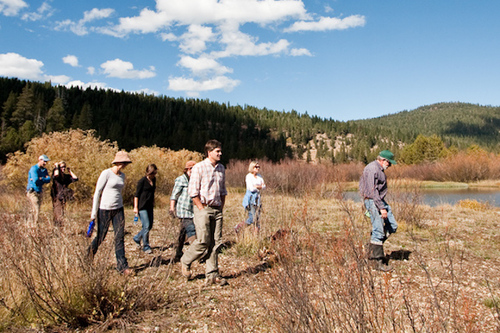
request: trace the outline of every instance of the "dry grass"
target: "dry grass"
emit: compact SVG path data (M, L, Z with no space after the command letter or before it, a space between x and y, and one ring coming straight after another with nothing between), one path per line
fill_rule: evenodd
M172 152L157 147L141 148L130 153L135 163L126 171L129 182L126 194L130 196L147 163L156 163L160 170L158 198L154 224L151 234L152 256L136 249L132 237L141 227L132 224L132 208L126 206L126 256L137 275L126 277L116 272L112 229L91 264L84 256L90 241L84 235L91 209L90 194L80 193L82 200L68 203L65 224L61 230L52 225L52 208L46 192L39 225L33 231L26 228L28 202L23 191L27 169L44 152L65 160L72 166L78 163L78 149L62 156L48 148L50 140L76 137L78 142L103 152L97 163L80 164L89 168L102 167L88 172L96 179L81 181L89 188L79 187L75 191L92 191L99 172L107 166L118 147L110 143L101 143L88 132L76 131L40 138L26 154L15 154L5 167L0 192L0 331L115 332L444 332L498 332L500 328L500 275L499 209L472 201L463 201L455 206L445 205L433 208L420 204L419 183L405 180L392 180L389 199L400 227L384 246L394 270L390 273L381 273L368 268L364 245L369 239L370 221L364 216L361 202L342 200L342 193L347 187L345 180L358 180L363 165L337 166L286 162L279 164L261 162L263 175L270 189L263 194L263 209L260 234L255 235L248 230L237 239L232 228L246 217L241 205L247 162L230 163L227 175L230 186L224 213L225 246L219 260L221 272L229 281L229 287L204 286L204 266L195 262L192 267L196 278L190 282L181 277L179 264L171 263L179 223L168 215L168 193L174 177L180 173L186 159L202 159L188 151ZM397 179L398 168L390 168L390 179ZM76 173L82 178L86 171Z
M179 265L170 263L178 223L168 216L167 206L156 208L156 218L151 237L154 253L150 257L135 249L132 239L139 227L133 225L131 207L126 208L126 249L129 263L137 272L136 276L124 277L116 272L111 231L91 266L82 257L90 241L83 236L90 207L83 205L68 205L68 218L63 230L54 229L50 223L51 207L47 203L42 206L42 222L33 233L25 229L22 209L23 195L10 199L4 194L0 199L17 204L17 208L4 210L1 221L0 253L2 298L0 302L0 320L3 330L22 330L29 327L52 331L121 332L157 331L162 332L350 332L496 332L500 327L498 314L500 253L498 210L488 206L479 210L465 206L420 207L425 213L418 228L408 228L406 221L401 222L402 227L385 245L395 270L390 274L370 270L365 259L363 244L369 239L369 221L362 215L361 203L332 199L328 199L270 194L265 195L261 234L256 236L250 233L237 240L231 228L245 217L240 205L243 194L230 189L226 207L224 231L226 248L220 256L221 272L231 283L225 287L203 287L203 265L193 264L196 280L187 282L181 277Z

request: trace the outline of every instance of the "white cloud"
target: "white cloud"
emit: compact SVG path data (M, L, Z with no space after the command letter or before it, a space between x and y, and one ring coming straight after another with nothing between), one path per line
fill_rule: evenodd
M285 28L285 32L312 31L342 30L349 29L347 28L361 27L365 25L366 21L364 16L358 15L354 15L342 19L338 18L330 17L321 17L319 21L302 21L296 22L286 29Z
M149 69L139 70L135 70L132 63L124 61L120 59L113 59L101 64L101 68L103 69L105 74L109 77L113 77L125 79L143 79L150 78L156 76L155 69L152 65Z
M87 74L92 75L96 74L95 73L95 68L93 66L89 66L87 69Z
M231 79L225 76L218 76L211 79L197 81L197 80L190 78L176 77L178 78L169 78L169 85L168 89L175 91L187 91L190 96L195 97L199 92L204 91L208 91L213 90L222 89L227 92L232 91L236 86L240 84L240 81Z
M205 76L214 73L218 75L222 75L228 73L232 73L233 70L224 66L220 64L215 60L206 56L202 56L198 58L194 58L189 56L183 56L178 63L179 66L189 69L194 75L199 76Z
M29 59L22 56L16 53L8 53L4 54L0 54L0 76L15 77L22 79L35 80L39 80L43 77L43 73L42 68L44 66L43 62L35 59Z
M44 81L51 81L51 83L56 84L64 84L71 80L71 78L65 75L56 75L58 76L50 75L45 75L44 77Z
M133 93L137 93L139 94L143 93L147 95L153 95L158 96L161 94L158 91L147 88L145 88L138 90L134 91L130 91Z
M65 84L65 86L69 88L74 87L79 87L83 89L92 88L96 88L101 89L99 88L106 89L110 89L115 91L119 91L118 90L110 88L108 88L106 83L98 82L91 82L85 83L79 80L75 80Z
M0 76L15 77L22 79L37 81L51 81L58 84L63 84L71 80L67 75L45 75L42 69L44 65L43 62L35 59L28 59L16 53L7 53L5 54L0 54Z
M210 27L205 27L198 25L190 25L187 32L180 37L181 42L180 47L181 51L188 54L192 54L204 51L206 48L206 43L208 42L215 41L216 36Z
M41 6L38 8L36 12L31 12L23 14L22 19L26 21L35 21L47 18L53 15L54 11L51 6L47 2L43 2Z
M19 12L22 9L28 7L28 4L22 0L0 0L0 13L6 16L16 16Z
M161 33L160 35L162 40L165 41L177 41L178 39L179 38L172 33Z
M62 58L62 59L64 63L68 64L73 67L79 67L78 58L76 56L72 55L68 55Z
M290 55L293 56L312 56L311 52L308 50L304 48L294 48L290 50Z
M174 25L180 26L199 25L218 25L232 22L237 25L242 25L246 23L269 24L284 20L288 18L303 19L309 18L302 1L296 0L281 1L269 0L265 1L257 0L227 0L223 1L215 0L156 0L156 12L147 8L142 10L138 16L120 18L119 23L105 32L118 36L124 36L130 33L153 33Z
M114 9L109 8L101 9L94 8L90 11L84 11L84 17L77 22L74 22L70 20L66 20L57 22L55 29L64 31L69 30L77 35L81 36L89 34L89 28L87 28L86 24L95 20L106 18L110 16L114 13ZM91 28L92 31L98 28Z
M312 20L317 15L306 12L304 0L156 0L156 7L152 9L143 7L136 16L120 17L117 24L108 23L91 26L90 22L111 16L114 11L110 9L95 9L84 13L84 18L77 22L68 20L59 23L58 29L68 29L79 35L84 35L90 32L96 32L121 38L125 38L131 34L156 34L161 40L176 43L180 53L180 61L176 64L187 72L186 76L169 78L169 89L177 91L182 90L195 95L202 91L221 89L229 91L239 85L240 81L226 77L234 71L220 63L222 58L241 56L267 56L271 55L312 56L311 50L299 47L291 48L292 43L286 39L261 40L259 35L247 33L250 29L241 30L243 26L258 25L263 29L275 30L287 25L286 32L341 30L365 25L365 16L355 15L343 18L321 17L317 20ZM152 77L156 75L154 68L139 70L135 70L132 63L116 59L102 64L103 72L109 77L127 78L132 79ZM330 5L325 5L323 10L327 13L334 12ZM88 73L94 74L95 69L88 68Z
M285 52L288 48L290 44L286 39L282 39L275 43L270 42L257 44L259 38L240 32L242 31L229 29L224 31L220 39L220 43L225 44L225 49L221 51L217 51L212 53L215 57L246 56L262 56L281 53Z

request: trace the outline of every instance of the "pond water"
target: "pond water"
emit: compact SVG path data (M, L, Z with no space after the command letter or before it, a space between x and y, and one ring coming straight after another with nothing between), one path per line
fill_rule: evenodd
M498 188L492 189L461 188L457 189L451 188L444 189L421 189L422 197L422 203L434 207L443 204L448 204L453 205L462 200L475 200L479 202L488 203L493 206L500 207L500 191ZM361 201L358 192L345 192L343 197L356 201ZM394 200L394 198L388 197L389 201Z

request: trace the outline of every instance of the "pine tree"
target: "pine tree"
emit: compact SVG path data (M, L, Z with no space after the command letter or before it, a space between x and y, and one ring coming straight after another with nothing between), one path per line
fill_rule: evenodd
M85 102L81 110L78 121L79 123L79 128L85 130L91 129L92 127L92 122L93 118L92 114L92 110L89 103Z
M17 94L12 91L11 90L8 97L3 106L2 113L1 122L1 135L2 139L5 136L7 129L10 125L10 120L15 109L16 109L17 99Z
M46 131L49 132L60 131L65 129L65 125L64 108L62 99L58 97L54 101L52 106L49 110L47 114L47 124Z
M35 109L35 97L34 92L31 85L27 83L18 99L17 103L16 108L13 113L10 120L14 128L18 129L28 120L34 121Z

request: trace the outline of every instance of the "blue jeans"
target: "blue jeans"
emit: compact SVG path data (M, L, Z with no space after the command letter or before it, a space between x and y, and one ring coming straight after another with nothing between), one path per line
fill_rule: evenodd
M93 240L88 250L88 254L93 258L100 245L104 240L107 234L111 222L112 220L115 240L115 254L117 262L117 268L120 272L128 268L128 263L125 256L124 237L124 230L125 224L124 211L123 207L115 210L98 210L97 227L97 235Z
M249 204L246 208L248 215L246 222L247 225L250 225L254 223L256 228L260 228L260 215L261 207L256 205Z
M149 233L152 228L153 224L153 209L150 209L146 210L140 210L139 213L139 217L141 221L142 225L142 228L137 235L133 238L135 242L140 243L141 239L142 239L143 246L143 250L145 250L150 249L149 240Z
M184 245L185 239L194 236L196 236L196 232L194 223L193 222L193 218L180 218L180 227L177 244L176 251L176 257L180 258L183 254L182 250Z
M380 212L372 199L365 199L364 204L366 208L370 213L371 223L372 223L371 242L372 244L381 245L383 244L389 235L396 232L398 226L396 221L392 213L391 207L383 200L384 207L387 211L387 218L383 219Z

